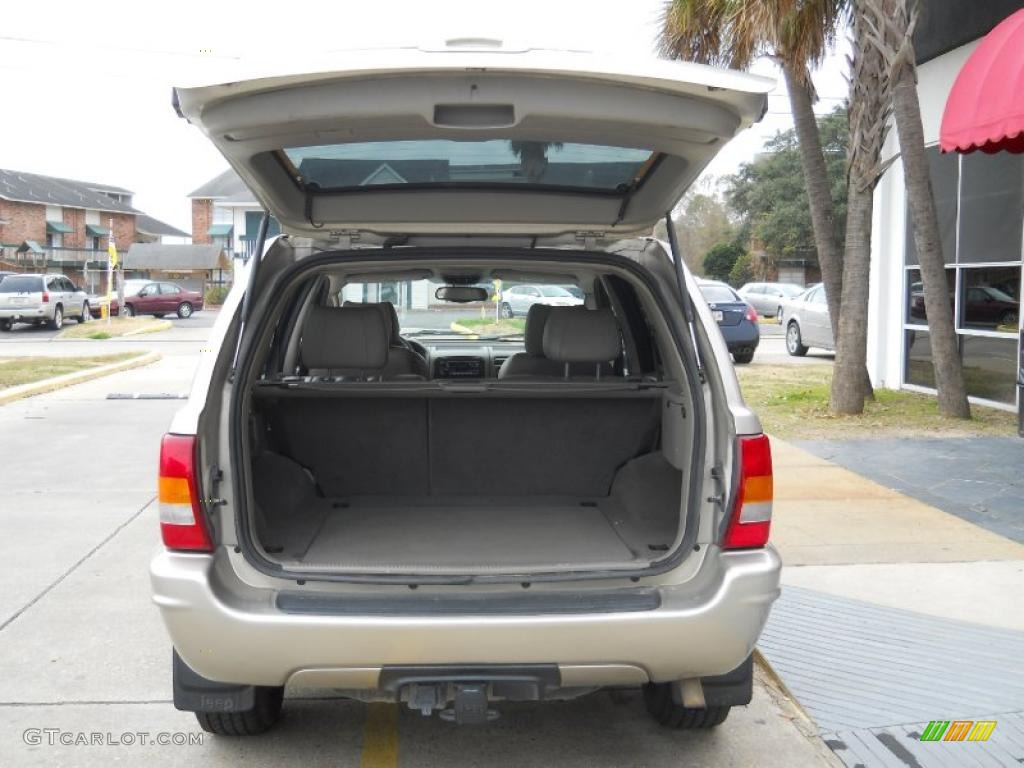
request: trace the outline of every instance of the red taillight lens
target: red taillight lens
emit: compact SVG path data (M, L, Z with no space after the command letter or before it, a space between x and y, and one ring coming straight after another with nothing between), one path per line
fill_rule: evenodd
M738 460L740 464L739 482L732 512L722 545L724 549L764 548L769 538L773 497L773 475L770 444L767 435L738 438Z
M751 322L756 324L758 321L758 316L756 310L752 306L748 305L747 307L746 318Z
M42 303L48 303L50 299L49 295L47 292L43 292L42 295Z
M212 541L200 500L195 471L197 464L197 437L185 435L165 434L161 442L159 470L159 488L158 497L161 533L164 545L169 549L208 552L214 551Z

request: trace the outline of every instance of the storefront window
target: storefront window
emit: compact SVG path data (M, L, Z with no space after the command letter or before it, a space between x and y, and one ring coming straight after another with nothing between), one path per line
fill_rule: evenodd
M1006 153L988 155L980 151L963 157L962 166L959 263L1016 262L1021 260L1022 215L1024 215L1024 158Z
M963 269L961 281L960 327L971 329L1016 333L1018 327L1020 300L1021 267L1015 266L994 268L986 267Z
M1017 339L986 336L962 336L960 340L964 374L968 395L1013 405L1015 401L1017 366Z
M923 281L919 270L911 269L906 272L905 322L909 324L916 324L927 325L927 319L925 307ZM954 300L955 290L955 269L946 269L948 295L952 306Z
M956 232L959 171L958 156L954 154L941 154L936 146L926 149L933 192L939 222L944 263L952 263L956 261ZM919 263L914 245L911 216L908 208L906 219L906 241L905 256L907 265L915 265Z
M905 381L909 384L932 388L936 387L929 332L914 330L907 330L906 335L906 358Z

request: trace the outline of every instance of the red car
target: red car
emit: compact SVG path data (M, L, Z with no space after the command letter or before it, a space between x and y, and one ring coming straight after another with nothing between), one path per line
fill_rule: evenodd
M122 315L129 317L140 314L149 314L158 317L174 313L181 318L188 318L196 311L203 310L203 295L195 291L191 291L173 283L148 281L141 283L133 280L126 281L123 312L118 305L116 293L110 302L113 316ZM93 315L98 317L99 309L98 303Z

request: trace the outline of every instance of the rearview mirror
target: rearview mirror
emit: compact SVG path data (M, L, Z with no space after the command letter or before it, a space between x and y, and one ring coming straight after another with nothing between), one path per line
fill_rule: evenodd
M482 302L487 301L488 297L488 291L483 288L472 286L441 286L435 292L435 298L439 300L459 303Z

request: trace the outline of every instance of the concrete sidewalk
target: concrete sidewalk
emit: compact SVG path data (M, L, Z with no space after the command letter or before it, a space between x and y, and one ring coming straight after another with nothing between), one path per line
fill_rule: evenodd
M1024 645L1024 546L868 479L785 442L773 438L775 497L772 540L784 559L783 589L759 648L816 724L838 757L848 765L878 766L899 765L1002 765L1008 757L1024 762L1020 730L1024 705L1024 673L1019 661ZM999 722L988 743L922 744L919 737L926 722L933 720L991 719Z

